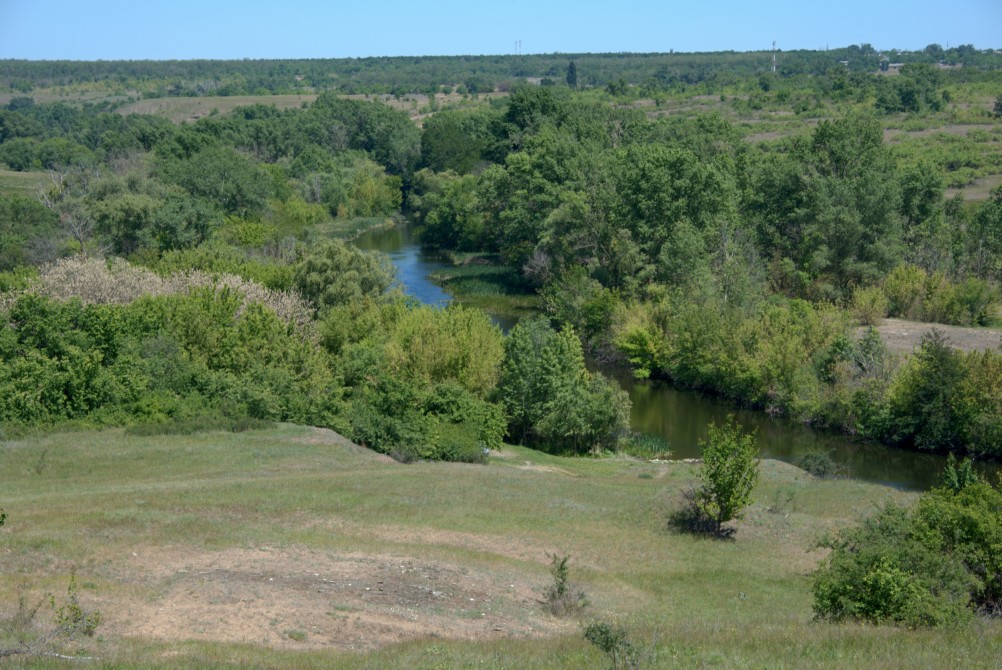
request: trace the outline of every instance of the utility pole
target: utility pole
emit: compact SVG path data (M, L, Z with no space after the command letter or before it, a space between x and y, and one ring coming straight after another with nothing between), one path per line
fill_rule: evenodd
M772 73L776 73L776 42L777 41L773 40L772 45Z

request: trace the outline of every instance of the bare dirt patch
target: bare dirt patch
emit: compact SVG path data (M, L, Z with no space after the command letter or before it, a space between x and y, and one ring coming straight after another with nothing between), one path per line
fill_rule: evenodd
M301 549L230 549L216 552L178 548L157 548L134 552L126 567L126 581L143 585L145 593L100 603L106 633L170 641L201 640L263 644L273 647L367 649L418 638L485 639L549 636L575 624L555 620L542 613L534 587L501 573L483 571L446 562L396 555L342 554Z
M968 351L996 349L1000 346L1001 330L986 328L971 328L902 320L888 318L876 329L891 353L904 354L912 353L921 343L922 336L935 328L943 332L955 348ZM858 328L856 335L861 336L866 329Z

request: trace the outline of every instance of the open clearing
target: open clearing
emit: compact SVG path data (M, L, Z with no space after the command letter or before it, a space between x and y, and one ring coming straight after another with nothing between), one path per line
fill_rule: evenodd
M910 354L919 346L924 335L934 329L938 329L946 335L953 346L964 351L998 349L1002 344L1002 330L991 328L973 328L887 318L876 329L891 353L902 354ZM865 329L857 329L857 335L861 335Z
M485 466L441 463L399 464L350 443L330 431L287 425L265 431L154 438L127 437L119 430L59 434L0 443L0 489L9 520L0 531L0 618L12 615L19 595L64 594L71 571L76 573L82 606L102 612L98 636L72 643L63 653L97 657L103 665L157 667L224 666L358 668L604 668L603 655L581 638L581 624L598 619L622 624L653 667L907 668L948 666L957 658L967 667L995 667L1002 654L1002 622L984 621L962 631L909 631L896 628L812 623L808 575L823 554L811 547L821 532L845 525L889 498L907 504L915 495L852 481L816 481L790 465L766 460L754 502L732 541L714 541L668 531L665 519L699 466L687 463L648 463L625 458L566 459L508 446ZM555 618L542 605L551 554L570 555L571 576L592 602L580 618ZM35 659L34 665L56 667L56 659ZM43 608L40 625L52 614Z
M28 197L37 198L41 186L49 183L49 176L47 172L41 171L31 171L21 172L6 170L0 170L0 194L14 194Z

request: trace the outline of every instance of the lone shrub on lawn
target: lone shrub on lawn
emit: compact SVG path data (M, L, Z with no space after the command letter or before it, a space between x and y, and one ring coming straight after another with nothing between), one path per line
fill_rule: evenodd
M710 424L708 441L701 442L703 465L700 473L701 485L693 497L693 503L700 517L705 520L710 531L719 535L724 533L723 524L739 518L751 499L751 493L758 480L758 452L755 436L742 430L730 415L723 425Z

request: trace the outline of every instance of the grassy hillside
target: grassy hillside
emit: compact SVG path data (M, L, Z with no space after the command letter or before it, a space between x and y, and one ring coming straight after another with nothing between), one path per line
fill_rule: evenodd
M63 653L97 657L113 666L169 667L250 664L261 667L426 668L571 668L607 666L604 656L581 638L581 624L597 620L622 624L647 655L648 667L993 667L1002 654L1002 624L980 622L963 631L922 631L812 623L808 575L822 555L810 548L820 532L843 525L888 499L908 502L912 495L856 481L815 481L792 466L766 461L755 502L732 542L701 539L668 531L665 518L698 466L624 460L562 459L510 446L484 466L437 463L402 465L348 443L332 432L286 425L269 431L152 438L128 437L120 431L69 433L3 443L0 452L0 502L10 516L0 533L0 613L12 616L20 594L36 600L48 592L62 594L75 570L82 605L104 615L96 636L70 645ZM571 576L593 603L579 619L554 619L540 605L553 553L570 555ZM51 658L34 660L40 666L62 664Z

